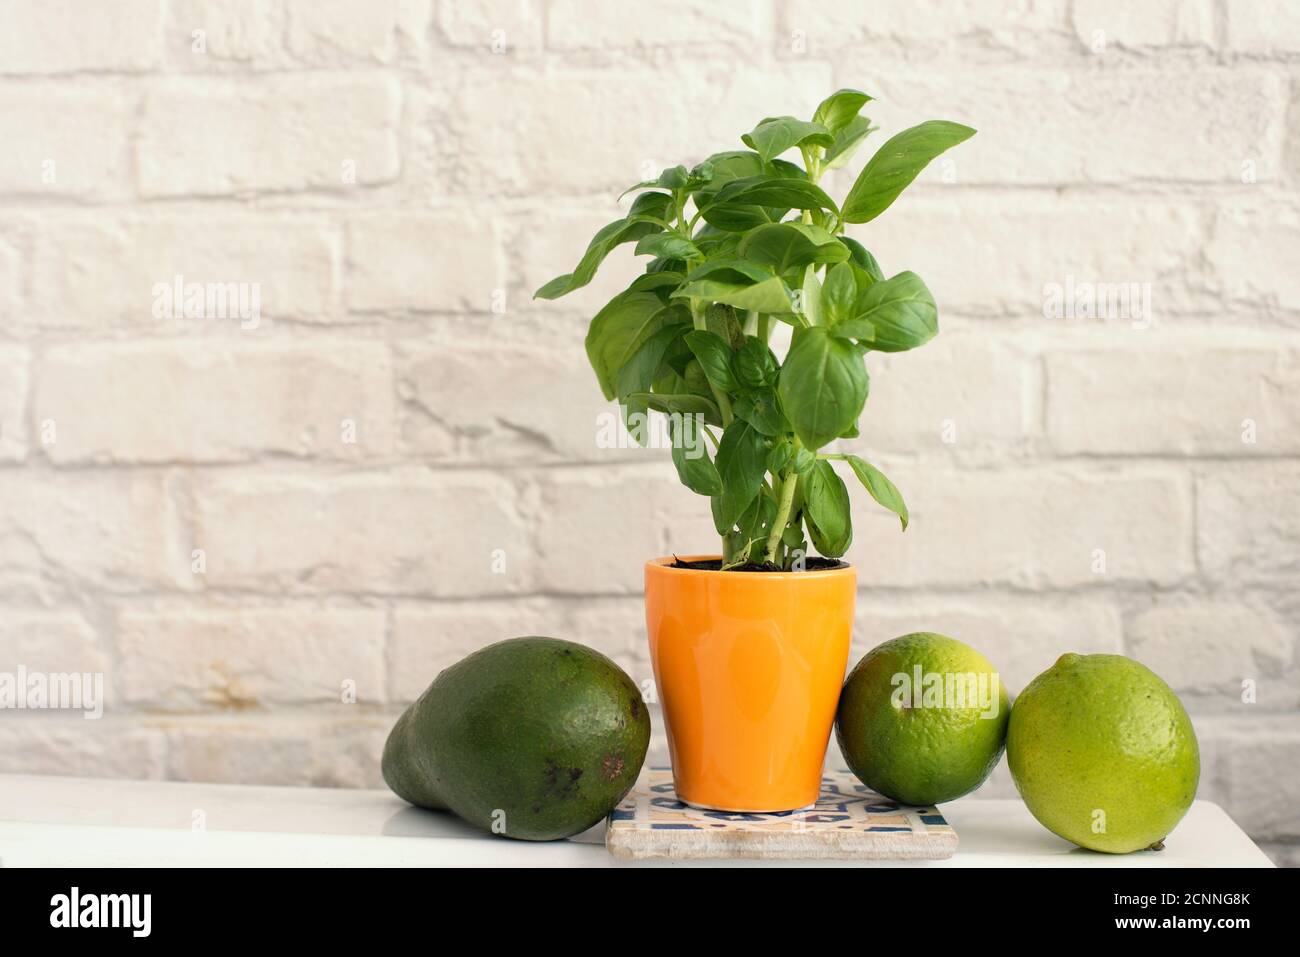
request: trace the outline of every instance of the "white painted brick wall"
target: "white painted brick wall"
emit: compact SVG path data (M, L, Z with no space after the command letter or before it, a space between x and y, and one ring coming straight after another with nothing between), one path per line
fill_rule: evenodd
M707 504L679 488L664 452L599 447L596 417L606 411L580 345L589 315L633 273L623 250L589 288L559 303L532 303L531 290L573 264L593 231L618 215L617 191L661 167L730 146L763 115L808 112L830 88L859 85L881 98L868 112L889 133L932 116L971 122L981 134L929 171L881 220L854 230L891 272L910 267L927 278L942 307L944 335L920 353L872 358L873 394L857 448L879 462L905 491L915 520L907 533L855 495L861 581L854 654L907 630L941 630L985 650L1016 691L1065 651L1130 653L1163 674L1191 709L1206 756L1202 795L1221 801L1280 863L1300 863L1300 162L1300 18L1287 0L904 0L869 5L838 0L653 0L628 11L597 0L105 0L0 0L0 665L105 671L109 707L103 719L7 713L0 720L0 770L376 787L380 747L393 718L442 668L488 642L528 632L572 637L610 654L640 682L651 674L641 623L641 562L652 554L713 548ZM155 314L155 286L184 281L259 284L261 322ZM1150 289L1142 320L1050 317L1044 306L1052 289L1109 282ZM1004 767L983 793L1011 794ZM660 726L651 756L667 759Z

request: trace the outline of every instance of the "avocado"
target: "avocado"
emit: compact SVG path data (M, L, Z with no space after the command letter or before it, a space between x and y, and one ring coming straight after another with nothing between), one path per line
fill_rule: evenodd
M382 771L386 783L399 797L420 807L450 810L468 822L498 834L525 840L556 840L579 833L603 820L635 783L646 754L650 732L649 714L636 683L609 658L583 645L553 638L530 636L506 640L481 649L440 673L432 684L398 719L383 748Z

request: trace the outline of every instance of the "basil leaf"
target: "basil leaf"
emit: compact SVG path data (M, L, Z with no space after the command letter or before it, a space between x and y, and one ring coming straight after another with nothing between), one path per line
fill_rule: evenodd
M868 378L861 352L852 344L832 337L823 325L796 330L790 349L779 376L778 393L783 411L806 448L815 451L834 439L855 423L862 411L868 392Z
M829 148L833 143L833 138L829 130L820 123L799 120L795 117L785 116L764 119L749 133L742 136L742 141L756 151L764 161L769 161L793 147L807 143Z
M608 224L597 232L573 272L556 277L537 290L533 298L555 299L590 283L603 260L620 244L635 241L648 234L662 230L662 224L646 221L644 217L662 218L672 198L665 193L647 193L639 197L633 204L626 218Z
M789 425L781 411L774 393L769 390L755 392L738 396L733 402L733 411L736 417L744 420L765 436L774 437L786 434L789 430Z
M737 379L743 384L752 388L760 388L774 384L779 368L776 358L769 347L758 338L753 336L747 336L732 360Z
M850 502L846 486L827 460L817 462L805 480L804 513L811 539L820 554L829 558L838 558L846 552L852 541Z
M969 127L948 121L928 121L893 136L874 154L857 178L843 204L843 221L850 223L868 222L880 215L915 178L932 159L974 135L976 131Z
M850 249L850 261L862 268L873 281L883 281L885 277L874 256L858 241L846 236L840 236L840 241Z
M641 392L632 394L628 397L656 411L670 415L675 414L686 416L703 415L707 423L721 425L720 413L712 400L692 393L675 393Z
M731 369L732 350L724 339L712 332L701 330L689 332L685 337L686 343L694 354L710 383L720 391L731 393L737 390L738 386Z
M854 277L853 266L847 262L834 265L829 269L822 287L822 304L824 317L827 323L832 325L853 317L858 293L858 287Z
M709 279L690 282L673 293L674 298L694 297L730 305L743 310L764 313L779 313L790 312L792 308L789 296L781 279L774 276L759 283L745 285L714 281Z
M625 292L615 297L592 319L585 341L586 351L606 399L614 399L617 394L617 378L621 369L647 340L666 325L677 323L690 324L689 312L678 304L667 306L652 292Z
M692 491L700 495L711 496L720 494L722 490L722 481L716 466L709 456L706 441L694 416L684 415L669 419L669 432L672 439L672 458L681 482Z
M616 393L628 432L638 444L646 445L649 437L641 433L641 428L634 428L632 416L639 415L644 422L648 411L648 405L636 396L647 391L658 376L671 342L680 336L684 325L672 324L662 328L646 339L619 371L616 378Z
M813 122L822 125L833 134L849 125L858 115L862 107L874 98L858 90L845 88L837 91L822 101L813 115Z
M649 254L653 256L676 259L702 258L702 254L695 244L677 233L669 231L662 231L644 236L638 242L634 250L637 255Z
M734 419L724 431L717 454L717 466L723 485L720 495L716 497L715 521L721 534L729 531L753 502L762 485L765 472L766 447L763 437L748 423L740 419Z
M805 180L760 175L731 181L715 195L714 203L728 205L746 205L787 209L810 209L830 210L838 213L838 207L828 194L814 184Z
M900 517L903 531L907 528L909 521L909 513L901 494L893 483L876 468L858 456L848 455L846 459L857 477L875 501Z
M937 309L932 296L920 277L909 271L873 285L857 300L855 320L864 320L874 328L874 335L870 347L875 351L894 352L905 351L922 345L931 340L938 332Z
M824 154L822 167L823 171L838 169L846 165L869 134L877 129L866 117L856 117L847 126L835 133L834 143Z
M849 249L827 231L814 225L790 222L760 226L745 236L738 248L740 256L753 262L769 266L779 274L813 263L831 263L843 261L849 257Z

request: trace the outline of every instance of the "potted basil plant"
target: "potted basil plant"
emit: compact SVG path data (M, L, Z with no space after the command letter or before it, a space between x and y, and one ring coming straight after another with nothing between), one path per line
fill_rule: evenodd
M843 166L876 128L860 112L872 97L846 88L826 98L807 121L790 116L768 117L741 138L746 149L718 152L692 167L676 166L627 190L637 194L626 215L599 230L573 271L546 283L535 296L555 299L588 284L609 252L626 243L648 259L645 271L591 318L586 351L606 399L616 400L635 439L649 441L648 413L663 413L679 478L690 491L709 498L719 545L717 554L652 559L646 566L647 627L679 798L695 805L731 811L785 811L814 803L849 647L856 589L855 571L841 560L852 540L850 497L840 467L907 528L908 507L892 482L864 458L827 449L838 438L855 436L868 394L867 355L916 349L937 335L936 303L921 278L908 270L887 276L866 246L844 234L846 226L870 222L883 213L932 158L975 134L967 125L928 121L889 138L866 163L841 203L818 185L825 172ZM776 324L792 326L789 349L780 357L771 348Z

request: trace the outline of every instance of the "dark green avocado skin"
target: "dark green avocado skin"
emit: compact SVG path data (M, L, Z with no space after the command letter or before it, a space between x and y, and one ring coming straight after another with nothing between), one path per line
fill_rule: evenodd
M479 650L444 671L399 718L386 741L381 769L387 785L402 799L425 808L450 810L474 825L518 840L556 840L579 833L603 820L634 785L649 745L650 719L638 686L612 660L587 647L559 639L530 636L503 641Z

